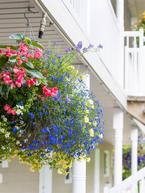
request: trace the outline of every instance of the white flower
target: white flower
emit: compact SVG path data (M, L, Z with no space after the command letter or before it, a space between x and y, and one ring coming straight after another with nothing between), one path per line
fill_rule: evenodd
M24 142L27 143L28 139L25 139Z
M103 139L103 134L101 134L99 135L100 139Z
M18 105L16 105L17 109L22 109L23 111L24 107L25 106Z
M0 148L3 150L5 150L5 147L3 146Z
M23 115L23 112L19 109L17 110L16 111L17 115Z
M10 134L8 131L5 135L5 138L9 138Z
M3 115L1 117L5 123L6 121L7 123L7 118Z
M4 133L6 131L4 129L0 129L0 132Z
M19 145L21 143L18 141L16 141L16 145Z

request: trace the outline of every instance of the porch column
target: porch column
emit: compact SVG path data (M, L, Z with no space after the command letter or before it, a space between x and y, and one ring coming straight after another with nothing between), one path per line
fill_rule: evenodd
M119 25L121 30L124 31L124 0L116 0L116 12Z
M122 153L123 137L123 130L124 116L122 110L118 108L115 108L114 111L113 123L114 133L114 149L115 147L114 152L114 183L115 185L119 184L122 180Z
M95 151L94 166L94 192L92 193L100 193L100 150L98 147Z
M137 167L138 165L137 160L138 154L137 156L138 150L138 129L135 127L134 127L131 132L131 170L132 174L136 173L137 171Z
M52 169L49 168L49 166L45 166L40 170L39 179L39 193L52 193Z
M76 161L78 160L74 161L72 169L72 193L86 193L86 160L84 160ZM90 74L88 73L88 69L83 67L81 67L82 73L84 75L84 79L83 79L87 89L90 89Z
M80 160L82 161L74 161L72 171L72 181L73 179L72 183L73 181L72 186L72 193L86 193L86 161L84 160Z

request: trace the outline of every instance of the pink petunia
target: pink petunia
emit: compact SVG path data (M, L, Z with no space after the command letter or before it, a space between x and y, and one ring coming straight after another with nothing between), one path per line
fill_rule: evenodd
M37 49L34 54L34 58L41 58L42 56L42 50L38 49Z
M45 97L51 96L51 89L50 89L45 86L42 87L44 88L42 88L44 96L47 96Z
M11 108L10 105L6 104L7 105L3 105L5 106L3 107L5 111L7 111Z
M32 87L31 86L36 84L36 79L34 78L27 80L26 83L28 86L28 87Z
M21 43L20 46L20 53L23 55L27 55L28 51L28 47L23 43Z

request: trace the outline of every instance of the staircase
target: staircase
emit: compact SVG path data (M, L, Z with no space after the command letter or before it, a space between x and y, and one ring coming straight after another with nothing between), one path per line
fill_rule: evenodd
M120 184L115 186L111 189L106 191L106 193L145 193L145 168L144 168L140 170L135 174L131 176L125 180L120 183Z
M124 40L125 46L124 52L125 56L124 67L125 74L124 79L124 88L126 93L128 97L128 111L132 116L133 117L140 122L145 125L145 49L144 42L145 38L144 37L143 30L139 30L141 31L137 31L125 32L125 36ZM145 166L144 168L138 171L117 185L116 185L110 189L106 189L104 193L145 193Z

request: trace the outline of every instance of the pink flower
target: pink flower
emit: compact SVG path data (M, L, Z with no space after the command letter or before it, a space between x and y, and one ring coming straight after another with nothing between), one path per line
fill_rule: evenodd
M11 109L11 113L12 115L16 115L16 111L13 109Z
M7 57L11 57L12 56L12 52L10 48L8 46L5 53Z
M53 96L53 97L57 95L58 93L58 89L59 88L55 87L51 89L51 96Z
M4 53L3 52L1 48L0 50L0 54Z
M38 49L39 50L36 50L34 54L34 58L41 58L42 56L42 50Z
M5 75L3 81L4 79L4 83L9 85L10 83L11 85L12 81L9 75Z
M46 97L51 96L51 89L50 89L45 86L43 86L42 91L43 89L43 93Z
M21 43L20 46L20 53L23 55L27 55L28 51L28 47L23 43Z
M8 111L11 107L7 104L5 105L3 106L5 107L3 107L5 111Z
M19 71L19 70L16 66L13 68L13 71L16 75Z
M36 79L34 78L27 80L26 83L28 86L28 87L32 87L31 86L36 84Z
M42 91L43 89L43 93L46 97L51 96L53 97L57 95L58 91L58 88L57 87L51 88L52 89L45 87L47 86L43 86Z
M30 53L29 53L25 56L28 58L34 59L32 58L34 58L32 54Z
M6 104L7 105L3 105L5 106L3 107L5 111L9 114L16 115L16 111L12 108L11 107L10 105Z
M24 62L20 59L18 59L17 62L18 65L20 65Z

